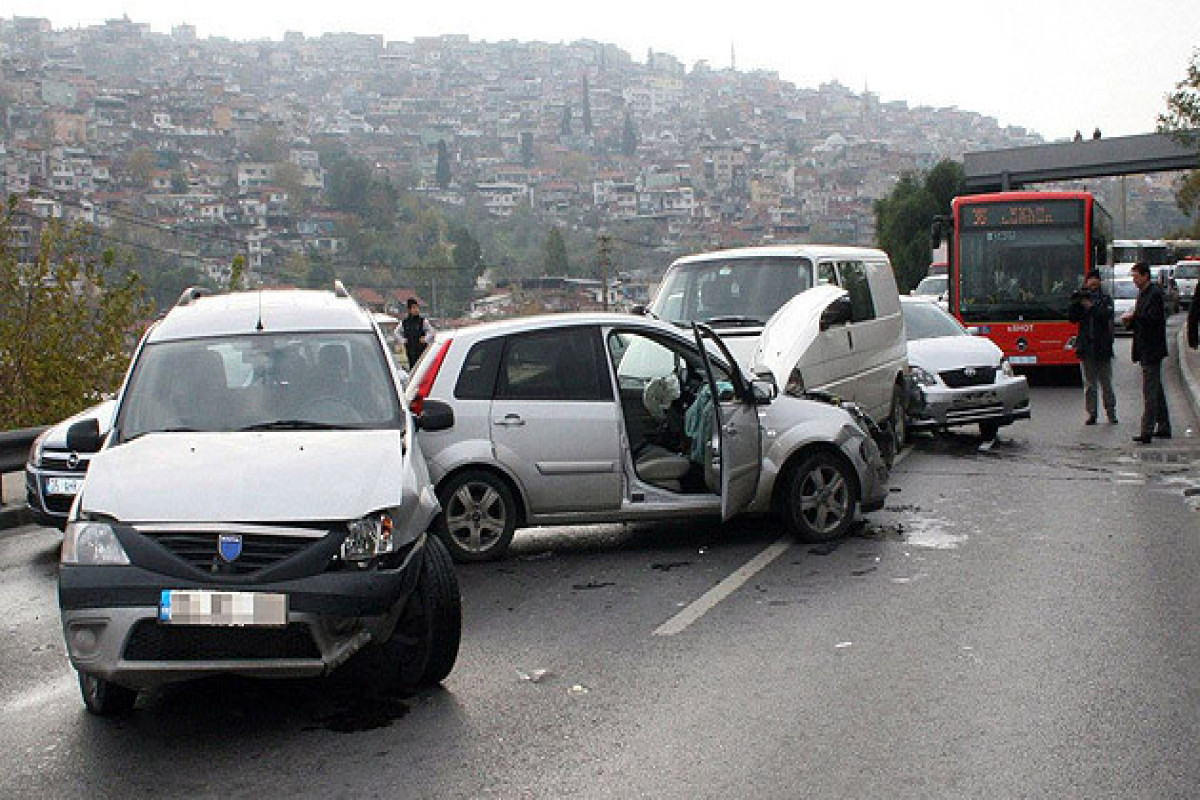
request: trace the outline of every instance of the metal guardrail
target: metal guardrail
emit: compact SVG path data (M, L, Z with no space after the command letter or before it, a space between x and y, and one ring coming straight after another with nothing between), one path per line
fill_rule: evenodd
M8 431L0 431L0 474L23 471L32 443L49 426L44 426Z

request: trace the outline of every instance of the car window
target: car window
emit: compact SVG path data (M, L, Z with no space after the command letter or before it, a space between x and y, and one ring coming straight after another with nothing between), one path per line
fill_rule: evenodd
M839 286L834 266L832 262L821 262L818 266L817 283L821 285Z
M505 399L598 401L613 400L608 371L599 357L597 332L593 327L549 330L509 337L502 356L496 395Z
M922 339L967 335L960 323L933 302L905 302L901 304L907 342Z
M868 279L867 266L861 261L840 261L838 265L838 270L841 280L841 286L847 291L853 311L853 321L860 322L874 319L876 315Z
M468 353L454 388L454 396L459 399L489 400L493 397L504 341L501 337L475 343Z
M398 427L403 421L389 363L374 332L320 332L264 334L149 343L139 355L123 399L118 424L122 441L151 432L177 429L228 432L286 422L295 425L359 428Z

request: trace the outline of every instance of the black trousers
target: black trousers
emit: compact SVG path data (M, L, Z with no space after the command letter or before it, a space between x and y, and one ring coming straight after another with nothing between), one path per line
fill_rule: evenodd
M1170 433L1171 427L1161 372L1162 360L1156 361L1141 364L1144 411L1142 416L1140 432L1142 436L1151 436L1155 430Z

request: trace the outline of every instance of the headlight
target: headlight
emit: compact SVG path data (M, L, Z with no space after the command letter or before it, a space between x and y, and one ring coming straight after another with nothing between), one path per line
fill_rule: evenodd
M51 430L48 429L37 436L31 446L28 458L30 465L36 468L41 468L45 440Z
M938 381L936 377L927 370L921 367L913 365L911 368L911 373L912 379L920 385L927 386L936 386Z
M92 565L126 565L130 563L128 557L110 524L92 521L77 521L68 524L64 533L61 555L61 564Z
M341 559L348 561L364 561L391 552L394 546L393 531L393 520L387 512L367 516L348 524L348 532L341 548Z
M1000 370L1003 375L1007 377L1013 377L1014 373L1013 369L1007 357L1002 357L1000 364Z

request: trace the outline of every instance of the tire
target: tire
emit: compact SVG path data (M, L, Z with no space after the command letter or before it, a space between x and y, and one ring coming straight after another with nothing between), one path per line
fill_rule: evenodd
M979 427L981 438L985 441L991 441L995 439L1000 426L999 423L993 422L979 422Z
M819 542L831 540L842 536L853 522L858 501L856 481L851 468L844 460L829 452L819 451L808 456L787 473L783 500L782 515L787 526L797 537L806 542Z
M393 678L391 682L395 688L406 691L439 683L451 672L457 657L461 636L461 598L452 560L440 540L430 535L426 540L421 570L416 588L407 601L390 639L382 646L384 659Z
M84 703L89 712L98 716L107 717L128 715L133 709L138 692L84 672L78 672L78 679Z
M443 485L438 493L442 511L435 524L435 530L456 562L477 562L497 560L504 556L513 537L516 525L517 507L512 492L503 480L491 473L480 470L468 470L454 476Z
M893 388L889 420L889 425L892 442L892 454L888 461L889 469L893 460L907 442L909 435L907 425L907 408L905 391L902 385L897 382Z

